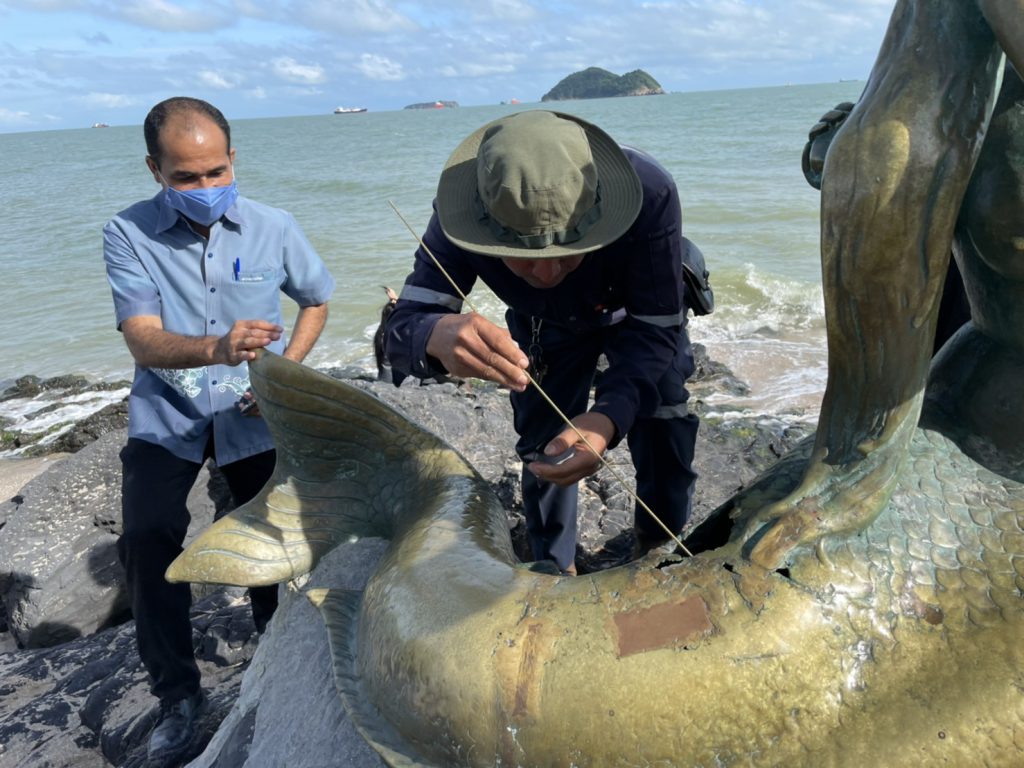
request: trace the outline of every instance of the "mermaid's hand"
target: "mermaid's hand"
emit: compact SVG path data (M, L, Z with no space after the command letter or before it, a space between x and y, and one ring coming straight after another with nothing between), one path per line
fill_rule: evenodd
M781 500L763 507L750 518L741 539L743 551L750 561L769 569L781 568L795 548L820 542L826 536L860 531L869 525L887 504L903 462L904 451L890 445L868 453L862 460L843 465L831 465L815 450L803 479L797 488Z

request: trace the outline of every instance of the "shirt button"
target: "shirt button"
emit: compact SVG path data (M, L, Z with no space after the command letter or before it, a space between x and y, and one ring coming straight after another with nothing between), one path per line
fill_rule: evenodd
M211 385L216 385L217 383L217 381L216 380L212 380L211 383Z
M216 320L215 319L211 319L209 322L210 322L210 325L214 325L216 324Z
M213 258L214 254L212 252L207 254L207 258Z
M216 292L216 288L215 287L211 287L210 290L211 293L215 293Z

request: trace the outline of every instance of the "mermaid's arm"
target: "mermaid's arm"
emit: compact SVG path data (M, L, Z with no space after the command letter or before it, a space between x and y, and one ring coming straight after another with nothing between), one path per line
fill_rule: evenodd
M993 31L999 44L1018 73L1024 75L1024 0L978 0L978 4L986 20Z
M794 547L818 541L825 535L859 530L871 522L887 503L918 420L931 355L940 296L949 260L953 229L990 107L971 90L988 78L993 84L1000 56L989 31L987 40L964 29L955 15L964 12L952 3L948 16L928 20L910 14L900 17L901 2L865 91L834 139L826 157L822 185L822 263L829 351L829 375L814 448L801 484L784 499L757 512L742 535L751 560L776 568ZM921 47L933 51L935 56L921 56ZM918 25L911 29L893 28L912 22Z

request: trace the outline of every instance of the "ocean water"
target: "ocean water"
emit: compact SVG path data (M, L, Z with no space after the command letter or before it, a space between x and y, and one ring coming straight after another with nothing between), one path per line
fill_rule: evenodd
M392 202L417 232L428 223L437 177L448 155L463 138L485 122L514 111L539 107L561 109L597 123L619 141L649 152L672 172L681 191L684 231L704 251L718 303L714 315L691 320L690 336L752 386L749 397L722 397L723 405L757 413L799 413L815 418L825 382L826 356L819 255L819 196L804 180L799 161L809 128L836 102L857 99L864 83L837 83L541 104L500 105L232 121L237 177L242 194L291 211L338 280L326 330L307 362L314 366L350 365L373 369L372 337L385 296L382 286L400 287L412 263L416 240L387 203ZM141 126L0 135L0 209L6 221L0 247L0 313L5 331L0 358L0 391L25 374L45 377L74 373L107 382L131 377L132 362L116 328L102 260L102 226L116 211L159 191L144 164L145 150ZM23 425L39 408L37 403L13 400L0 404L0 424ZM85 413L125 393L116 391L78 403L63 403L53 419ZM504 310L494 296L478 288L471 297L481 311L497 320Z

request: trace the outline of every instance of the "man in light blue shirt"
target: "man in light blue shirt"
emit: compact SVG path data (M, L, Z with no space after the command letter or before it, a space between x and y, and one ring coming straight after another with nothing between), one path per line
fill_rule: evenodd
M149 741L150 758L164 760L184 754L190 747L205 700L191 642L189 584L171 585L163 578L166 567L180 553L190 518L185 501L205 459L212 457L223 473L237 505L257 495L275 467L272 438L257 409L238 407L251 401L247 364L262 347L301 362L323 331L334 280L290 214L238 196L233 169L235 154L227 121L216 107L196 99L176 97L157 104L145 119L146 164L162 191L116 215L104 228L104 255L118 326L137 365L129 403L129 440L122 452L123 476L122 500L123 532L117 544L136 621L139 651L161 705L161 717ZM276 606L276 587L251 590L254 619L261 633ZM300 307L290 340L284 338L280 297L282 290Z

